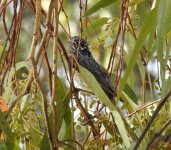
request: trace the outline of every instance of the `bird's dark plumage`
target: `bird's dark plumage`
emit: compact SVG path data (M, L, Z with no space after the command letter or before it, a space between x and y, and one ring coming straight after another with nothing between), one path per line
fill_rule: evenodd
M103 90L108 95L109 99L112 99L114 95L115 96L116 96L114 90L113 86L112 85L109 77L105 69L96 62L92 55L88 46L88 45L87 41L83 39L78 36L75 36L71 38L71 44L70 49L72 53L73 53L79 64L90 72L91 72L98 82Z

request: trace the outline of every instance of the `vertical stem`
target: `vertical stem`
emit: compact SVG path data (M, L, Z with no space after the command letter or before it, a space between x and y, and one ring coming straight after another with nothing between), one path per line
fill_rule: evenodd
M79 0L80 13L80 21L79 19L80 23L80 35L81 33L80 37L82 37L83 28L82 27L82 5L81 0Z
M47 129L48 133L49 140L51 149L53 150L53 145L54 145L53 143L52 134L48 118L48 114L47 107L48 107L47 100L45 93L43 90L43 88L40 82L37 70L37 64L34 57L35 53L36 45L37 47L38 38L38 34L40 26L41 12L41 0L36 0L35 4L36 6L36 10L34 26L33 37L30 51L29 56L29 58L32 64L33 70L33 78L34 78L38 88L39 88L41 94L42 100L44 111L44 116Z
M59 22L58 5L58 1L54 1L54 35L53 52L53 64L52 81L52 99L51 103L53 114L53 129L55 145L55 149L57 149L57 144L56 146L58 139L58 131L59 133L57 126L57 114L58 116L57 111L55 105L55 103L56 95L58 91L56 91L56 87L57 71L57 58L58 54L57 56L58 42L58 28Z

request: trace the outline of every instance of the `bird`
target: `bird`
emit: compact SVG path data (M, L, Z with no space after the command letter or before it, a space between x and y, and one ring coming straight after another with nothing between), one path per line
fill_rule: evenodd
M106 70L94 59L89 47L87 41L79 36L72 36L70 42L70 49L71 55L72 53L79 64L80 65L89 71L95 78L103 90L111 101L113 101L113 98L116 97L116 92L115 94L114 86L113 86L109 76Z

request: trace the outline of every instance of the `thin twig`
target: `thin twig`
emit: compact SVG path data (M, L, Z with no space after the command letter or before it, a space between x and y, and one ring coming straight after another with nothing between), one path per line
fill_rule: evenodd
M88 122L88 123L90 126L94 135L94 136L96 139L100 137L100 133L99 132L94 125L91 119L91 117L86 110L85 110L77 96L76 95L76 100L75 101L77 106L80 110L84 116L85 118Z
M137 150L142 141L146 134L152 124L154 120L157 116L157 115L161 109L170 97L171 95L171 90L170 90L167 95L163 98L157 107L148 123L147 124L146 128L144 130L140 136L136 144L135 145L133 150Z
M84 147L78 142L74 140L70 139L67 139L61 142L70 142L70 141L75 143L82 149L80 150L84 150Z
M31 49L29 54L29 58L32 64L33 70L33 76L37 85L37 86L39 89L41 94L43 107L44 116L47 129L48 136L50 144L51 150L55 149L54 148L54 144L51 130L49 121L48 116L48 110L47 112L48 105L46 95L40 82L39 77L37 70L37 64L34 57L37 44L38 40L38 32L40 27L41 11L41 1L39 0L37 0L35 4L36 6L35 23L34 22L33 38L31 46ZM52 5L52 0L51 3Z
M57 115L60 115L58 114L57 113L57 112L55 104L56 95L60 93L56 93L59 91L56 91L57 75L57 65L58 59L57 61L58 55L58 30L59 22L58 5L58 1L54 1L54 35L53 52L53 64L52 81L52 99L51 103L53 114L53 131L54 135L53 133L54 141L57 144L58 144L58 134L59 132L57 128ZM55 149L59 146L57 145L55 145Z
M158 142L156 141L160 139L159 138L164 130L171 124L171 119L169 119L164 125L155 135L147 145L145 150L150 150L152 145L154 145L154 143Z
M130 114L129 114L123 118L127 118L130 117L136 113L141 112L139 111L143 110L148 107L161 101L160 99L158 100L157 100L142 107L136 110Z

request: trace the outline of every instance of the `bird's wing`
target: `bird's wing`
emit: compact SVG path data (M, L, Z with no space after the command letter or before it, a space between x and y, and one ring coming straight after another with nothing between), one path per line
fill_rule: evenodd
M98 82L104 91L108 96L111 99L115 93L114 94L114 89L112 85L109 77L105 69L96 62L93 57L90 57L86 58L86 56L82 57L82 58L80 57L81 60L78 60L80 65L87 69L87 70L91 72Z

